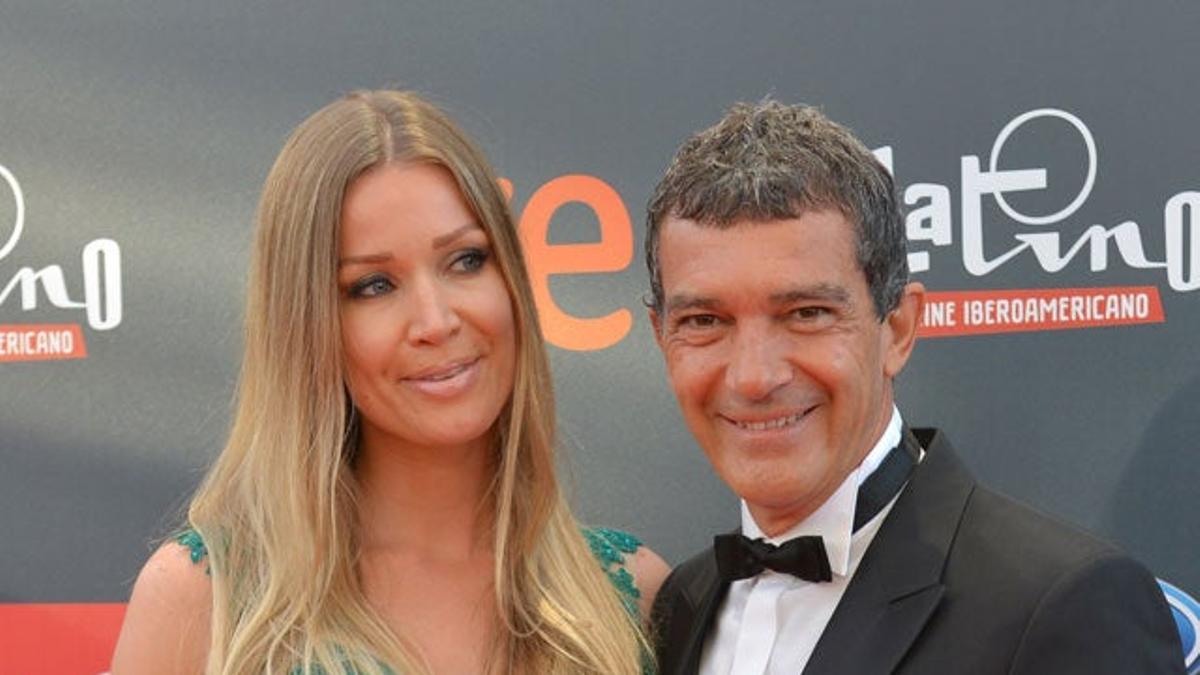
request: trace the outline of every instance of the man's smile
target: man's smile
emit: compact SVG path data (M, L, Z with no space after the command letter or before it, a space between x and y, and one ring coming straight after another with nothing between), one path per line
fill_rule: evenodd
M811 412L817 407L816 405L797 411L783 411L774 413L750 415L742 414L730 414L718 413L719 418L741 431L752 432L766 432L783 430L796 426Z

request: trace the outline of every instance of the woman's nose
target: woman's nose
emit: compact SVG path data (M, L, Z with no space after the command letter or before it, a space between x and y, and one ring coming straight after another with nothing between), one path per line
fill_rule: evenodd
M462 324L461 319L453 304L452 296L435 281L427 281L414 284L413 291L407 300L411 313L407 333L410 342L434 344L442 342L456 334Z

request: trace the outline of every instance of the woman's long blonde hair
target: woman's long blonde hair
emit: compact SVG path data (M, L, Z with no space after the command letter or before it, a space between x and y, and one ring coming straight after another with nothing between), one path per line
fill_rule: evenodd
M346 188L364 171L388 162L430 162L448 168L489 236L509 292L518 330L514 391L496 424L498 467L492 486L494 509L495 590L502 637L493 654L492 669L512 673L640 674L646 640L589 550L559 489L555 472L555 419L551 378L516 230L496 178L479 150L443 113L411 92L355 92L317 111L292 133L267 178L259 208L246 306L244 358L230 439L191 503L188 520L208 545L213 592L212 635L206 670L210 675L244 675L248 673L426 673L427 668L410 643L390 631L365 600L356 569L356 485L352 465L356 439L351 404L343 380L336 274L339 217Z

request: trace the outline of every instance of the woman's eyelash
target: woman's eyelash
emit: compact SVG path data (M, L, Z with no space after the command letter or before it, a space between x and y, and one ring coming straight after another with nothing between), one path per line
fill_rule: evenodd
M483 267L490 256L490 252L485 249L477 248L473 248L465 251L455 258L453 262L453 266L462 266L465 271L475 271Z
M373 274L363 278L355 282L349 289L349 295L356 298L361 297L371 297L390 290L391 284L385 276L377 274Z
M350 297L355 298L373 297L389 292L394 288L394 284L385 275L376 273L369 275L354 282L349 288L347 292ZM472 248L463 251L452 260L451 268L463 273L471 273L482 269L491 256L490 250L480 248Z

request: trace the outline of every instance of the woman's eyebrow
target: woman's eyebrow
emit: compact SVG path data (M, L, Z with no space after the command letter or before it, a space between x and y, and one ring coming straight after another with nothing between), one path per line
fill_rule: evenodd
M373 253L353 256L348 256L339 260L338 263L339 268L349 265L364 264L376 264L390 261L394 258L391 253Z
M435 250L445 247L453 243L470 231L483 229L474 223L468 223L458 228L453 231L434 238L432 242L432 248Z

